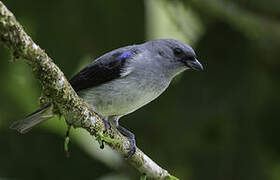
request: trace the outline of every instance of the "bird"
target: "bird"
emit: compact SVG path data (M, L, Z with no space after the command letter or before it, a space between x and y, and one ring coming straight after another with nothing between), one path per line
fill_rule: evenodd
M92 62L71 78L69 82L78 95L88 103L92 105L93 111L99 115L105 123L106 129L113 124L116 129L129 140L128 156L132 156L136 150L136 143L134 134L119 124L119 119L124 116L133 112L152 101L162 94L167 88L175 76L189 69L196 70L203 70L203 66L198 60L195 52L190 45L181 41L170 39L155 39L140 44L136 44L119 48L106 53ZM53 117L54 113L51 110L51 103L48 103L22 120L16 121L9 127L22 133L26 133L34 126Z

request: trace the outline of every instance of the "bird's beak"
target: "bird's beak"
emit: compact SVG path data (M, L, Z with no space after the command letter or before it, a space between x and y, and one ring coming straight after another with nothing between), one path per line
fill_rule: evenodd
M201 63L196 59L194 60L196 61L188 61L187 64L188 67L194 70L200 70L200 71L204 70L204 69Z

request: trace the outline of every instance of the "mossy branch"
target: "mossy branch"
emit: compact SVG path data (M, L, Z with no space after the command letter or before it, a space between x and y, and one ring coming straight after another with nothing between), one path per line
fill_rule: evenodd
M53 103L60 113L65 117L67 124L69 124L75 128L83 128L98 139L102 139L104 141L113 149L123 155L126 155L129 145L128 140L117 131L112 128L104 134L103 133L105 127L101 119L92 111L90 106L83 99L79 98L75 91L73 89L60 69L54 64L52 59L36 44L33 41L25 32L22 27L17 21L14 15L8 10L4 4L0 1L0 41L13 52L14 58L22 57L25 61L32 69L42 86L43 93L47 100ZM137 148L136 153L131 157L127 161L143 174L152 179L175 179L168 172L159 166L139 149ZM114 143L110 138L118 140Z

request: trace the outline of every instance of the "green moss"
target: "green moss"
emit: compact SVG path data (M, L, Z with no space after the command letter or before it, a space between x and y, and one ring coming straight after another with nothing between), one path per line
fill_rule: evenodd
M165 180L180 180L178 178L169 174L165 177Z
M147 176L146 175L142 175L140 178L140 180L146 180L147 178Z

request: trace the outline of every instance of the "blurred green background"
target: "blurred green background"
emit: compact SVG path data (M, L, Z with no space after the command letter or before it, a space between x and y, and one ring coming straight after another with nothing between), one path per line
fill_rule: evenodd
M171 173L184 180L280 180L280 120L279 110L280 96L279 70L280 64L280 0L265 0L188 0L183 1L151 0L142 1L124 0L120 1L108 0L86 0L82 1L68 0L6 0L2 2L12 11L28 33L54 60L65 74L69 78L89 62L106 52L119 47L159 38L174 38L189 43L196 50L199 60L206 67L204 72L185 72L176 79L162 96L136 112L121 119L121 124L135 133L138 147ZM63 119L55 118L35 128L24 136L8 129L12 121L20 119L37 108L40 94L40 86L27 65L22 60L12 63L10 52L1 45L0 50L0 145L0 179L40 179L44 180L57 179L65 179L130 180L139 179L140 174L114 152L107 148L100 150L95 140L82 130L72 131L70 148L71 154L70 159L66 158L63 149L64 134L66 129Z

